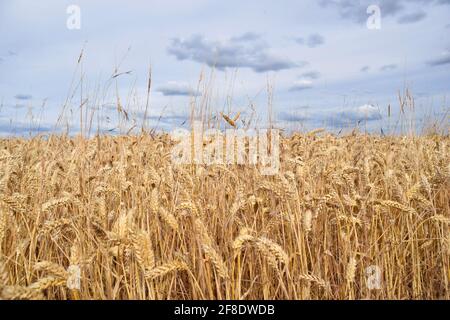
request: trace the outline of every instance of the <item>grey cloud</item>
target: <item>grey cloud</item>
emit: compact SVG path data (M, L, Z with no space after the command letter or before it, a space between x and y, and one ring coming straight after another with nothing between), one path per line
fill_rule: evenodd
M309 65L310 63L306 61L297 61L296 63L296 67L299 68L303 68Z
M306 38L299 37L295 39L296 42L301 45L306 45L310 48L315 48L325 43L325 39L322 35L315 33L317 34L312 34L308 36L306 40L304 39Z
M383 72L395 70L397 67L397 65L393 64L388 64L390 65L385 65L380 68L380 71L384 71Z
M202 94L196 90L192 89L188 84L182 83L173 82L169 82L168 84L161 86L157 88L157 91L160 92L165 96L199 96Z
M14 96L15 99L20 100L30 100L32 99L32 95L28 94L18 94Z
M319 46L323 44L324 44L325 40L324 37L319 34L313 34L308 37L307 44L310 48L314 48Z
M0 63L5 61L6 59L7 58L14 57L18 55L18 53L12 50L9 50L5 53L0 54Z
M22 122L18 123L2 121L0 124L0 135L4 136L23 135L27 135L29 134L33 135L47 132L51 132L53 129L49 126L43 125L39 126L27 124Z
M300 78L306 79L315 80L319 79L321 75L318 71L312 71L310 72L306 72L300 75Z
M297 122L306 121L310 119L310 117L303 112L295 111L291 111L293 112L280 112L278 116L278 119L283 121L292 122Z
M379 6L383 17L392 17L397 16L405 10L405 5L412 3L417 3L423 6L430 5L450 5L450 0L394 0L379 0L375 2L372 0L362 0L358 1L352 0L320 0L319 3L322 7L332 7L337 9L342 18L351 20L358 23L364 23L370 15L366 13L369 6L374 4ZM420 19L413 22L415 22L420 20Z
M396 21L401 24L405 24L414 23L422 20L426 17L426 13L422 11L419 11L419 12L408 14L402 16Z
M298 37L294 39L295 41L296 42L301 45L304 45L305 41L306 40L302 37Z
M442 57L438 58L435 59L428 62L428 65L433 66L438 66L448 64L450 64L450 53L448 53Z
M378 108L370 104L366 104L358 107L347 108L340 111L329 110L325 111L316 111L306 113L306 110L298 109L287 112L282 112L278 114L278 120L289 122L299 122L306 121L309 123L313 122L320 123L322 120L338 126L364 121L371 122L384 119Z
M361 68L360 71L361 72L367 72L371 69L370 68L369 66L365 66Z
M175 121L183 121L188 119L189 117L186 115L170 115L168 116L162 116L161 118L164 122L168 122L171 123Z
M251 32L247 32L239 36L233 37L230 38L230 40L234 42L245 41L252 41L261 39L261 35L256 33Z
M151 121L155 123L159 123L162 127L166 128L166 129L171 127L173 125L180 126L184 123L186 123L190 116L186 114L182 113L176 113L170 112L166 113L163 112L159 115L154 114L152 115L147 115L146 119ZM139 112L135 115L142 119L143 119L145 115L144 112Z
M312 89L312 82L307 80L302 80L300 81L296 81L294 84L294 85L289 88L289 91L293 92L296 91L302 91L310 89Z
M320 0L319 3L322 7L333 7L338 9L339 13L342 18L349 19L358 23L365 22L369 16L367 13L367 9L370 5L374 4L372 0L362 0L358 1L350 0ZM384 0L376 1L382 12L383 16L393 16L403 10L402 1Z
M147 116L148 121L149 120L158 121L166 123L169 123L182 122L188 119L189 117L186 115L163 115L157 116L153 115L151 116ZM139 112L138 117L142 118L144 117L144 113L140 113Z
M187 39L181 39L177 38L173 39L167 49L169 54L173 55L179 60L189 60L207 64L212 67L214 66L220 70L227 68L250 68L256 72L275 71L290 69L301 66L301 64L295 63L285 58L274 56L269 53L269 46L259 37L253 35L245 34L242 37L253 40L243 41L235 38L225 42L207 40L202 35L194 35Z

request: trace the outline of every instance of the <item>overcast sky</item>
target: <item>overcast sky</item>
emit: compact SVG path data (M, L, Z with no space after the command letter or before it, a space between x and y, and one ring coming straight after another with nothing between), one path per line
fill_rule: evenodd
M75 86L83 73L83 94L86 101L85 108L101 107L96 118L104 129L116 130L116 95L118 91L123 106L129 109L132 118L141 119L146 101L148 67L152 67L152 87L149 116L151 124L167 130L182 125L189 110L189 101L195 98L198 106L206 96L211 108L233 114L240 110L246 117L254 110L263 123L267 114L267 85L273 87L273 111L279 127L338 127L363 121L366 126L378 130L388 125L387 106L391 104L393 114L398 110L398 93L407 86L416 98L417 121L431 115L438 117L448 111L449 104L446 100L450 92L450 0L375 0L218 1L194 0L138 1L91 0L79 1L44 0L38 1L0 0L0 130L2 134L52 130L70 92L75 92L65 112L76 131L81 93L78 86L70 91L73 77ZM376 17L366 9L373 4L380 8L380 29L367 28L367 20ZM72 29L76 12L66 10L74 4L80 9L80 29ZM111 80L116 65L121 75ZM77 62L83 47L82 70Z

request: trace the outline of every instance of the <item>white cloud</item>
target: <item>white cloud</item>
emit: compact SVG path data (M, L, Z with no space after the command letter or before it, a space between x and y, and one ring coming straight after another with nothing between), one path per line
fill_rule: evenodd
M352 121L368 121L381 120L382 116L378 108L370 104L366 104L355 108L351 108L338 113L337 112L337 117L345 121L347 120Z
M293 85L290 87L289 91L301 91L309 89L313 88L312 87L312 81L308 80L297 80L299 81L295 81Z

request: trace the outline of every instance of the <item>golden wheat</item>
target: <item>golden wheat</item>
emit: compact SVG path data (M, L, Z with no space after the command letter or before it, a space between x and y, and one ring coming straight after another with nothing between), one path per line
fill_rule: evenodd
M450 200L449 136L380 137L355 133L336 136L320 129L306 134L295 133L289 137L281 137L280 170L275 176L263 176L256 165L176 165L170 162L173 143L167 134L141 134L137 136L99 136L92 139L64 136L0 139L0 299L349 299L450 299L450 240L449 236ZM376 291L368 287L366 269L376 267L383 281ZM68 288L73 272L81 272L80 288Z

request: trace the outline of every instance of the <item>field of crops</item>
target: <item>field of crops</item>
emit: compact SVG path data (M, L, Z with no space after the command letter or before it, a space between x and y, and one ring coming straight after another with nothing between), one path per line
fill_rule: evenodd
M420 299L450 299L449 283L450 271L450 166L448 136L384 137L355 133L338 137L324 131L281 137L281 168L277 175L263 176L255 165L172 165L170 154L173 144L167 135L107 136L91 138L57 136L1 139L0 147L0 299Z

